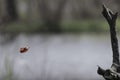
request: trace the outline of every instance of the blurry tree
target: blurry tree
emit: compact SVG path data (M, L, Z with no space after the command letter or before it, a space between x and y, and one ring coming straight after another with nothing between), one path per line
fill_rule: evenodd
M118 13L120 10L120 0L115 0L116 3L118 7Z
M94 5L97 7L99 7L101 5L102 1L100 0L93 0Z
M80 19L80 15L82 6L80 3L82 2L79 0L73 0L75 1L71 0L70 2L71 8L71 15L73 19L78 20Z
M93 0L90 1L86 0L70 0L71 10L71 15L74 20L77 20L89 18L93 18L94 9L93 4Z
M39 4L40 10L40 14L44 24L44 30L51 32L61 32L60 23L61 22L64 9L67 2L67 0L40 0Z
M17 20L18 18L18 16L16 6L16 0L6 0L6 7L7 17L8 19L14 21L12 20Z
M27 19L30 20L39 19L40 17L39 18L40 14L39 16L38 5L39 5L38 0L26 0L27 4Z
M5 1L4 0L0 0L0 25L3 21L2 20L6 14L5 5Z
M0 12L1 10L0 15L0 33L4 35L4 36L8 36L7 35L8 32L6 31L7 27L8 26L4 26L10 22L15 21L18 19L18 16L16 4L16 0L0 0ZM11 35L15 35L17 34L13 34Z
M1 17L0 22L2 24L8 22L17 20L18 18L18 16L16 6L16 0L0 0L0 12L1 10L0 15L0 19Z

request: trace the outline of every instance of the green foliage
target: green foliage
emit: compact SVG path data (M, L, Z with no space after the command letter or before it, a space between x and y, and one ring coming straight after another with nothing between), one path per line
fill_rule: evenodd
M31 23L27 23L17 22L13 22L15 23L11 23L5 26L3 27L5 27L5 31L9 33L22 33L20 32L27 33L34 33L41 27L40 24L41 23L35 22Z
M78 21L66 22L68 23L64 22L62 24L63 27L61 28L66 32L107 32L108 31L106 25L107 27L107 23L106 23L102 21L94 21L86 20L88 21L84 20L86 21Z
M65 21L61 23L62 32L65 32L70 33L68 32L77 33L85 32L89 33L87 32L103 33L109 32L109 28L107 22L104 21L106 20L98 20L100 21L96 20L83 20L85 21L81 20L83 21ZM38 22L40 21L35 21L33 22L25 22L27 23L23 22L25 23L21 22L18 22L10 23L6 25L2 28L1 27L1 31L3 30L8 33L16 33L14 34L23 33L37 33L44 32L42 31L43 27L42 23ZM118 19L117 22L117 30L119 33L120 29L120 19Z

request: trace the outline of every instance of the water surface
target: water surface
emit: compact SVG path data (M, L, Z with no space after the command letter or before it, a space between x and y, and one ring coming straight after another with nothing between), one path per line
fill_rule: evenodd
M24 35L22 34L18 36L15 39L10 42L4 42L6 43L0 45L0 68L1 74L0 72L1 77L5 76L9 71L6 66L6 62L10 64L11 65L7 65L12 67L13 75L18 79L21 80L25 79L32 80L36 79L37 80L41 79L55 80L59 79L60 80L69 80L76 79L83 80L81 79L89 80L101 78L96 72L97 68L97 65L99 65L103 67L104 68L109 68L111 64L112 60L112 54L110 40L109 35L90 35L86 34L80 35L31 35ZM24 54L20 54L19 49L24 46L28 46L30 47L29 51Z

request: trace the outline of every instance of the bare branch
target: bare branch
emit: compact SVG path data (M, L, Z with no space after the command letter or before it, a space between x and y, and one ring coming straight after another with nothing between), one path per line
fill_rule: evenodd
M116 20L118 15L117 11L116 13L114 13L109 9L105 7L107 6L103 5L103 9L102 13L105 18L107 21L110 27L111 42L112 46L113 56L113 63L110 69L107 69L105 70L98 66L98 68L97 73L105 78L105 80L120 80L120 70L119 57L118 42L116 34L115 25L116 27Z
M113 55L113 63L115 63L119 65L119 53L118 42L116 34L115 25L116 27L116 20L118 15L117 11L115 14L109 9L104 6L106 5L103 5L103 12L102 13L105 18L107 21L110 27L111 40Z
M105 70L103 69L99 66L98 67L97 73L100 75L104 75L105 74Z

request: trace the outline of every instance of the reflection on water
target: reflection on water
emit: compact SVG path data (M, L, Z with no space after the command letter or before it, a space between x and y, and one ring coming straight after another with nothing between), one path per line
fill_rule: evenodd
M112 59L112 55L111 46L110 42L109 35L62 35L32 35L34 36L26 35L19 35L19 36L15 38L12 42L0 45L0 71L1 71L0 75L1 78L5 76L9 71L10 70L5 68L7 68L5 64L6 64L6 60L8 60L7 63L12 64L10 69L12 69L12 76L19 80L27 79L30 80L41 80L39 79L50 80L68 80L77 79L81 80L83 79L88 80L92 79L90 80L101 78L101 77L97 75L96 71L97 69L97 65L99 65L105 68L106 68L110 67ZM29 51L24 54L20 54L19 50L22 46L23 47L28 45L30 47Z

